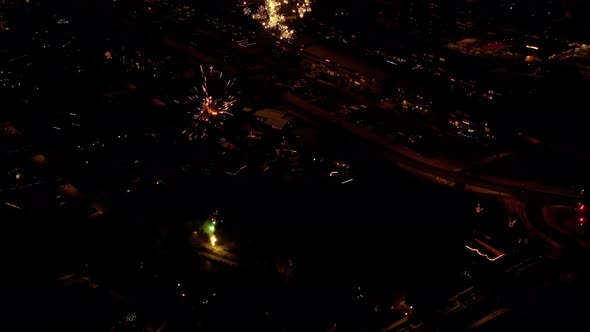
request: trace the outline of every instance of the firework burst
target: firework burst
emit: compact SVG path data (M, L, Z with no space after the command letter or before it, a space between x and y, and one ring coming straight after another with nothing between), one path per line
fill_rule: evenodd
M248 2L243 1L243 11L245 15L250 17L255 20L260 21L263 27L271 31L281 39L292 39L294 31L289 26L289 22L294 20L303 18L307 13L311 12L311 0L257 0Z
M181 133L188 136L189 140L200 139L207 138L210 128L222 128L228 116L234 115L230 111L235 102L235 96L230 93L236 80L234 79L225 80L222 72L214 70L212 66L207 71L200 67L202 82L201 87L194 87L194 92L185 103L191 107L189 113L192 117L192 125Z

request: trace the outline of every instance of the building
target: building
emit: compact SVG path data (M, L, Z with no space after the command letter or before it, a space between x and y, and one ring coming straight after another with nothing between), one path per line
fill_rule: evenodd
M477 38L467 38L447 45L449 49L466 55L509 60L524 61L528 63L539 62L558 62L568 59L574 55L575 45L560 41L537 37L531 37L520 40L516 40L512 37L505 37L506 40L514 40L510 42L494 40L485 40Z
M512 53L511 50L512 45L509 43L501 41L494 41L484 40L477 38L466 38L453 43L448 43L448 48L466 55L475 56L498 57L504 57L516 59L520 57L520 55Z
M313 45L305 48L302 53L302 65L312 78L340 88L345 88L358 91L370 91L374 96L381 93L385 84L390 78L388 74L355 58L340 53L334 50L317 45Z
M258 111L254 113L256 120L274 129L278 130L282 130L286 128L290 125L292 121L292 117L286 112L278 110L268 108L264 109Z
M25 3L25 4L29 4L30 2L30 0L1 0L0 4L3 5L15 5Z
M479 121L482 116L473 116L470 114L458 111L448 113L448 123L450 127L456 130L460 135L468 138L477 137L484 137L492 140L496 138L492 130L489 125L485 120Z

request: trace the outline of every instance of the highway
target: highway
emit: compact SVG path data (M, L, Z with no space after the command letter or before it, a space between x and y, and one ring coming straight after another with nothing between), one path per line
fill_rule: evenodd
M551 188L546 188L541 185L531 185L527 183L506 179L488 178L471 174L462 169L431 158L427 158L409 149L390 142L385 138L338 117L286 91L283 97L284 101L305 111L317 119L330 122L363 139L368 142L381 147L386 158L396 162L401 168L438 183L444 182L451 186L474 188L474 192L479 188L495 193L499 196L517 196L525 191L543 194L554 199L571 201L575 199L580 199L579 195Z
M383 156L403 170L432 182L461 189L467 191L496 197L508 202L514 207L513 211L525 225L530 234L549 244L553 249L553 255L560 255L564 248L579 248L574 240L560 233L548 225L543 218L542 211L546 201L574 204L582 198L572 192L561 190L538 184L532 184L510 179L487 177L474 175L467 171L446 165L435 160L426 158L411 150L394 144L366 129L355 125L341 118L288 92L283 95L284 101L305 112L307 116L320 121L327 122L341 128L373 145L381 147L381 152Z

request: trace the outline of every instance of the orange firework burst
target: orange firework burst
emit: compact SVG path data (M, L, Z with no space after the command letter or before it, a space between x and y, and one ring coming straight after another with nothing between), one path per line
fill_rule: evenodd
M249 16L253 19L261 22L262 26L270 31L281 39L292 39L294 30L289 26L289 22L294 20L303 18L307 13L311 12L311 0L264 0L262 1L243 1L243 11L246 16Z
M230 94L236 79L224 80L222 72L214 70L212 66L206 71L200 66L202 81L200 88L194 87L194 94L189 97L186 104L191 106L189 113L192 117L192 125L181 133L188 135L189 140L200 138L204 138L208 136L208 129L212 127L219 128L223 126L225 120L228 116L232 116L231 109L236 100L234 95Z

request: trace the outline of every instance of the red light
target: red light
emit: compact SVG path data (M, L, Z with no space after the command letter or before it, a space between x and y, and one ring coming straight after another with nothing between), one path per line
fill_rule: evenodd
M580 204L579 206L579 210L582 211L585 209L585 205L584 204Z
M584 217L580 217L579 220L580 223L584 223L585 222L585 218Z

